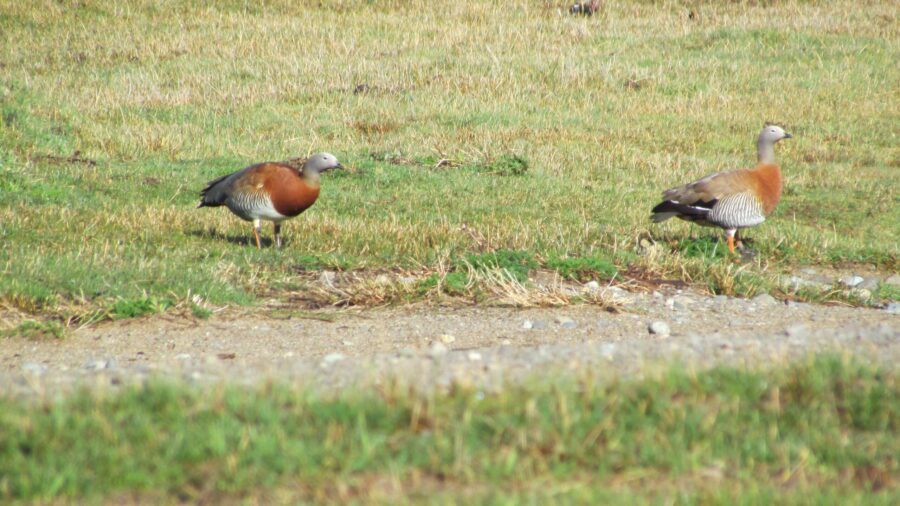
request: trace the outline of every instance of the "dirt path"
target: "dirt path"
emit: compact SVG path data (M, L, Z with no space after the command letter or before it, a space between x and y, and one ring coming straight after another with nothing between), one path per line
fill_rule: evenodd
M158 377L205 385L226 382L252 384L273 379L331 389L351 385L379 383L391 377L424 388L473 383L489 388L546 372L639 373L662 363L676 361L695 367L707 367L722 363L770 364L803 357L815 351L836 350L894 366L900 356L900 315L883 310L779 302L767 296L747 300L672 290L666 293L618 293L626 311L616 314L588 305L548 309L412 306L399 308L311 313L315 318L274 318L262 313L221 313L206 321L167 316L114 323L83 329L63 341L6 339L0 350L0 392L17 396L56 396L77 387L108 388ZM647 328L656 321L670 327L670 335L652 334Z

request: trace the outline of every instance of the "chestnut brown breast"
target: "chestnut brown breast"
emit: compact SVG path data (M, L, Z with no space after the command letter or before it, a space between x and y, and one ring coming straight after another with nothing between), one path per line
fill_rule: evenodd
M774 164L761 164L749 172L752 178L752 189L762 205L765 215L769 215L775 208L780 200L782 192L783 184L781 172L779 166Z

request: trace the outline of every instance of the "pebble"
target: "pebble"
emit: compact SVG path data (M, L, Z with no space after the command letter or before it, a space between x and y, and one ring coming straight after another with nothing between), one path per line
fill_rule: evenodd
M328 365L339 362L345 359L344 355L340 353L329 353L323 357L322 362L323 365Z
M658 335L662 337L669 336L671 331L669 325L662 321L655 321L650 323L648 327L649 332L652 334Z
M772 296L766 293L763 293L756 296L752 299L753 302L761 306L773 306L778 304L778 301Z
M546 322L539 320L526 320L523 324L523 329L529 330L531 329L535 329L537 330L546 328Z
M785 333L788 337L796 339L802 339L806 337L809 331L807 325L803 324L795 324L785 329Z
M100 359L91 359L84 364L84 368L88 370L101 370L107 368L107 361Z
M900 274L894 274L886 279L884 282L885 283L892 286L900 286Z
M871 299L872 295L871 291L867 289L863 288L856 288L850 291L852 295L862 300L867 300Z
M687 311L694 302L692 298L682 295L677 295L673 299L672 309L679 311Z
M791 276L787 281L786 285L795 292L801 288L807 287L822 290L830 288L832 284L829 282L825 282L824 277L817 280L812 280L803 278L796 276Z
M471 361L481 361L482 357L481 353L474 351L468 353L468 359Z
M573 329L577 327L577 325L575 321L568 317L562 316L556 317L556 322L562 327L566 329Z
M326 271L322 271L319 277L319 283L327 285L333 285L336 279L336 273L332 271L324 270Z
M878 284L880 283L880 279L876 277L867 277L863 282L859 284L857 288L871 290L877 288Z
M884 308L885 311L891 314L900 314L900 302L891 302L887 304L886 304Z
M347 340L343 340L341 341L342 345L347 346L351 346L353 345L352 341Z
M175 355L174 359L179 360L189 360L191 359L191 355L187 353L182 353Z
M48 368L48 366L44 364L32 362L26 362L21 365L21 369L25 372L36 375L40 375L44 373Z
M453 343L455 341L455 337L451 335L447 334L442 334L439 338L442 343L447 344Z
M850 288L856 287L865 281L863 277L856 275L852 275L850 276L846 276L840 279L840 282L844 285Z
M432 357L442 356L448 352L448 348L442 343L438 341L435 341L431 343L428 354Z
M592 280L585 284L584 287L585 290L593 292L601 290L600 289L600 284L596 281Z

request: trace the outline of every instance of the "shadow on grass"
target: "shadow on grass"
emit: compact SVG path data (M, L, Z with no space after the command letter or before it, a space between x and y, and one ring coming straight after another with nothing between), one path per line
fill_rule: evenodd
M207 229L205 230L191 230L187 232L187 235L207 240L222 241L237 245L255 247L256 245L251 232L249 232L245 235L235 235L223 233L213 229ZM274 246L274 240L270 237L265 237L261 236L261 243L263 247L270 247Z

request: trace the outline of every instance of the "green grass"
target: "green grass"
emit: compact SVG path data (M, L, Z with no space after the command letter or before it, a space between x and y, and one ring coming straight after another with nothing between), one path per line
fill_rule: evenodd
M755 135L765 120L780 121L796 136L776 149L787 179L784 199L769 222L748 232L759 255L742 270L771 285L776 274L800 265L866 263L883 270L897 270L900 244L900 153L897 146L896 90L900 41L892 2L868 2L865 9L850 1L704 2L699 20L688 20L686 7L674 2L609 2L602 16L575 19L535 1L463 1L440 7L424 0L377 0L357 5L334 1L197 3L174 0L113 5L103 1L3 2L0 31L0 304L65 319L79 313L142 314L143 310L117 310L118 301L155 300L181 304L197 296L211 304L246 304L274 294L309 269L416 269L432 273L476 255L506 250L524 252L545 267L555 268L548 259L600 259L622 272L642 254L640 239L650 238L667 246L655 269L667 277L685 276L725 293L740 285L726 268L717 232L674 222L652 226L647 217L661 190L711 172L753 164ZM250 247L250 227L222 209L194 209L198 192L207 180L257 161L301 156L312 150L329 150L355 170L327 175L319 203L286 226L286 249L257 251ZM560 264L563 275L584 279L590 272ZM684 244L686 237L700 240L707 250Z
M422 397L394 385L377 393L346 393L337 398L319 397L280 386L251 389L232 387L210 393L160 383L105 396L83 393L45 406L0 399L0 498L7 500L76 500L123 497L195 502L256 497L271 500L395 502L404 496L414 501L512 503L553 501L646 503L666 499L680 503L778 503L896 504L900 419L900 393L894 371L831 357L821 357L789 368L759 373L727 368L698 373L671 370L655 379L603 382L588 379L512 388L498 394L463 389Z

